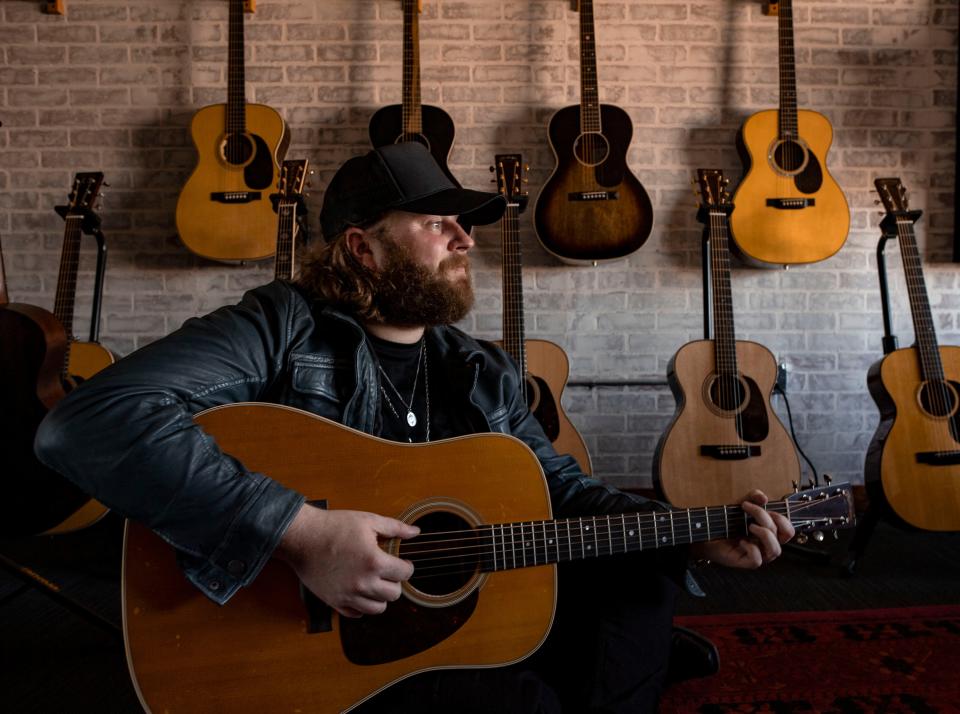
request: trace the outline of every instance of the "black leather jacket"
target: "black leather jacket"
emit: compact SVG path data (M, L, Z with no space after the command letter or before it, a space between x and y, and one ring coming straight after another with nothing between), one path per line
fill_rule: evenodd
M181 329L114 364L69 394L44 420L35 439L38 457L116 512L147 524L175 548L186 576L211 599L222 603L259 573L305 498L225 455L193 421L192 415L212 406L244 401L278 402L321 415L367 433L378 433L380 408L376 362L362 328L351 317L310 300L291 284L275 282L248 292L239 303L187 321ZM499 347L472 338L452 326L429 329L430 344L442 357L434 383L446 383L476 432L501 432L517 436L535 452L546 474L556 517L653 509L656 503L613 490L584 475L572 457L558 455L520 397L518 368Z

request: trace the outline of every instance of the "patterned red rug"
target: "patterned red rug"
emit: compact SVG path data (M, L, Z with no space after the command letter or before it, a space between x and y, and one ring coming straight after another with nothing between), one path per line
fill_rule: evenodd
M677 617L676 624L691 628L712 640L720 651L720 672L712 677L684 682L668 688L661 702L661 713L719 714L728 712L786 714L813 712L820 714L900 713L960 713L960 605L885 609L820 612L764 613Z

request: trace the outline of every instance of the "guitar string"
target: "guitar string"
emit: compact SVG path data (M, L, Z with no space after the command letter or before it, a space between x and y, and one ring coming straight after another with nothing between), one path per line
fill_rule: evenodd
M942 430L936 430L934 437L935 451L942 455L957 450L954 441L948 438L951 400L943 369L928 300L912 222L907 218L897 217L896 223L912 311L922 387L925 381L932 411L943 416L947 423L946 433Z
M472 535L472 540L481 541L475 545L430 551L425 549L412 553L401 553L401 557L407 556L416 563L417 580L445 576L454 573L473 573L476 568L464 563L462 558L480 555L475 562L488 571L503 570L496 563L512 563L515 568L526 564L527 557L533 560L529 565L539 565L563 561L566 554L568 560L607 556L630 551L629 544L640 542L641 548L634 548L634 552L643 551L644 538L652 534L654 538L648 545L649 550L711 540L715 538L698 540L694 536L705 531L695 531L682 522L672 527L672 543L661 540L654 529L648 529L637 536L626 537L624 528L596 528L592 538L581 532L573 543L570 527L572 520L553 522L526 522L506 525L521 526L520 538L512 529L509 535L500 533L501 546L496 545L497 536L494 532L495 526L484 526L489 535L475 535L475 531L462 531ZM842 497L833 496L805 504L798 504L793 510L794 514L806 507L821 507L825 503ZM537 525L545 526L550 523L557 525L552 543L546 540L550 535L544 526L539 537L533 528ZM830 524L821 524L822 529L835 525L841 518L800 519L793 517L794 522L822 521L829 520ZM516 543L524 540L523 528L529 523L532 548ZM729 538L744 537L750 534L737 530ZM432 553L454 553L436 558ZM604 548L593 548L592 540ZM737 521L746 516L742 512L737 516ZM729 527L729 519L724 519L724 525ZM550 561L551 553L555 554L555 561ZM748 517L744 525L750 525L751 521ZM464 537L456 542L470 540ZM508 551L507 538L511 541ZM566 531L560 530L566 525Z

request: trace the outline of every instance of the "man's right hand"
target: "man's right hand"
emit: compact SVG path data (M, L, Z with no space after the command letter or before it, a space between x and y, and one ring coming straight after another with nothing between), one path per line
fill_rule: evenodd
M401 583L411 577L414 568L412 563L389 554L380 547L379 541L392 538L410 538L420 533L418 528L393 519L366 512L343 510L324 510L305 504L299 511L278 545L274 555L288 563L308 589L342 615L349 617L382 613L389 602L397 600L401 594Z

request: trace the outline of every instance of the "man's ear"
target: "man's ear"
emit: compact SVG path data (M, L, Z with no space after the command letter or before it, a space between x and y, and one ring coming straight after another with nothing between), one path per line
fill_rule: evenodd
M377 257L375 251L374 245L370 239L370 233L362 228L356 227L348 227L345 233L346 244L349 251L353 256L357 260L365 267L374 271L378 269Z

